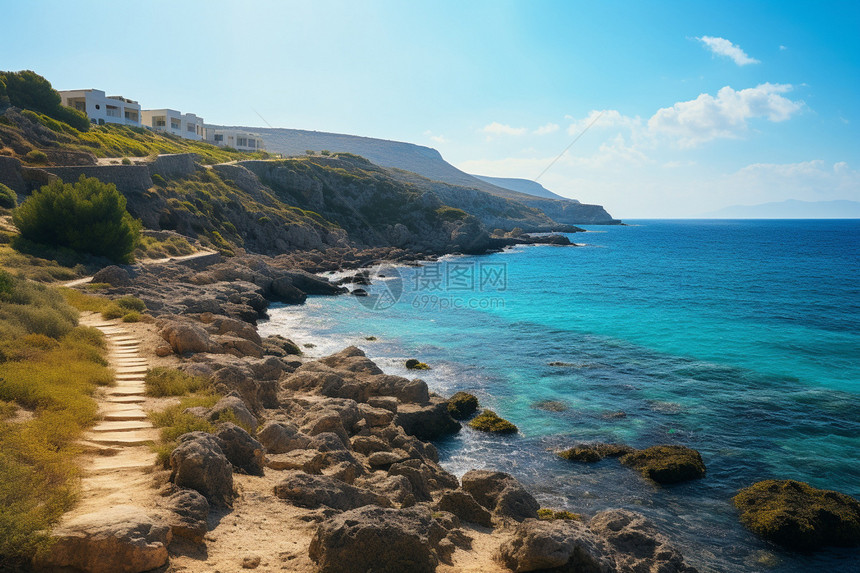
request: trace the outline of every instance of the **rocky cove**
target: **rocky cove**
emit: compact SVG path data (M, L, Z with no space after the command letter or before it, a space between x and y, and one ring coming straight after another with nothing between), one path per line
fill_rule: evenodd
M288 270L264 256L246 256L221 261L218 257L155 265L105 268L94 277L110 296L134 294L144 300L156 320L150 325L163 340L149 352L173 356L180 371L210 379L223 397L215 406L192 408L191 414L217 422L214 433L193 432L181 436L169 456L169 468L151 475L159 498L150 509L119 508L101 516L98 523L75 521L60 526L51 555L37 564L43 569L69 567L92 571L144 571L158 566L171 571L225 570L380 571L696 571L645 516L625 510L603 511L586 519L571 513L576 507L543 510L514 474L474 469L459 479L440 466L433 440L460 430L460 423L450 415L448 398L432 393L422 379L387 375L356 346L319 359L302 359L299 346L281 336L260 337L255 326L272 300L300 303L307 294L340 294L345 289L304 271ZM232 422L218 421L226 410Z

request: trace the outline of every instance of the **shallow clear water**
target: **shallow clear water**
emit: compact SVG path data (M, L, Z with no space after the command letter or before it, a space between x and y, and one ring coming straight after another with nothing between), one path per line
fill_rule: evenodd
M590 233L570 235L579 248L527 247L484 257L455 257L421 268L385 269L367 297L312 297L302 306L272 308L261 334L282 333L301 343L317 344L307 352L319 356L356 343L388 372L406 375L403 360L416 356L434 368L421 376L440 394L466 390L520 427L520 435L498 438L465 429L439 445L443 465L459 475L474 467L493 467L514 473L535 492L542 504L588 514L611 507L628 507L651 516L702 571L860 571L860 551L831 549L810 556L786 552L758 540L740 526L730 500L738 489L764 478L793 478L860 498L860 221L641 221L626 227L592 227ZM659 489L611 459L592 465L564 462L548 451L581 441L621 441L638 447L677 442L700 450L709 471L706 479ZM562 401L569 409L552 413L534 407L541 400Z

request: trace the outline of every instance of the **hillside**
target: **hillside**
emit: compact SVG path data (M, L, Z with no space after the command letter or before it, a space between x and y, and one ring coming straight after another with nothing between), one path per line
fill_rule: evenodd
M563 197L547 189L535 181L517 178L506 178L477 175L472 176L496 186L541 198L554 199L572 201L579 204L577 200Z
M477 189L496 196L518 201L529 207L539 209L556 222L567 224L609 224L615 221L601 206L579 204L549 198L535 197L525 193L495 185L466 173L446 162L438 151L431 148L408 143L342 134L291 129L236 127L258 133L263 137L268 151L291 156L304 155L308 150L318 153L325 150L333 152L346 152L359 155L378 165L412 172L431 180L469 189Z

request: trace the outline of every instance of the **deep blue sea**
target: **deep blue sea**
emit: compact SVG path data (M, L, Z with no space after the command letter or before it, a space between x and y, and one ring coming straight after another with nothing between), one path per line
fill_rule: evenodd
M760 540L740 526L730 498L741 488L766 478L797 479L860 498L860 220L777 221L651 220L630 222L630 226L588 227L588 232L569 235L580 247L529 246L483 257L452 257L421 267L383 268L368 297L311 297L304 306L273 307L261 334L281 333L301 344L314 344L307 354L324 355L355 343L389 373L414 376L403 368L404 359L416 357L433 367L421 375L434 391L447 396L461 389L477 394L482 404L518 425L521 433L511 437L489 436L467 429L438 445L444 467L459 475L472 468L495 468L510 472L530 487L543 505L590 515L605 508L626 507L649 515L701 571L742 572L860 571L860 549L830 549L807 555L782 550ZM638 447L667 443L683 444L700 450L709 471L704 479L671 487L656 487L614 460L581 465L556 458L551 450L591 441L619 441ZM560 401L568 409L556 413L535 407L542 400Z

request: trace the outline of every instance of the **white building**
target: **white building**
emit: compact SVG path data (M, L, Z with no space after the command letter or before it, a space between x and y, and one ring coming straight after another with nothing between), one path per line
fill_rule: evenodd
M184 114L178 111L170 109L161 109L157 110L142 110L142 124L146 127L157 131L161 131L173 134L183 138L199 141L205 139L205 133L204 120L192 113L188 113Z
M207 127L205 140L209 143L223 147L230 147L240 151L249 151L251 152L264 150L264 141L259 135L244 131L232 129L224 129Z
M138 102L119 96L106 96L104 91L93 89L85 89L83 90L65 90L59 92L63 105L74 108L86 114L92 123L100 125L107 123L114 123L140 127L141 108Z

